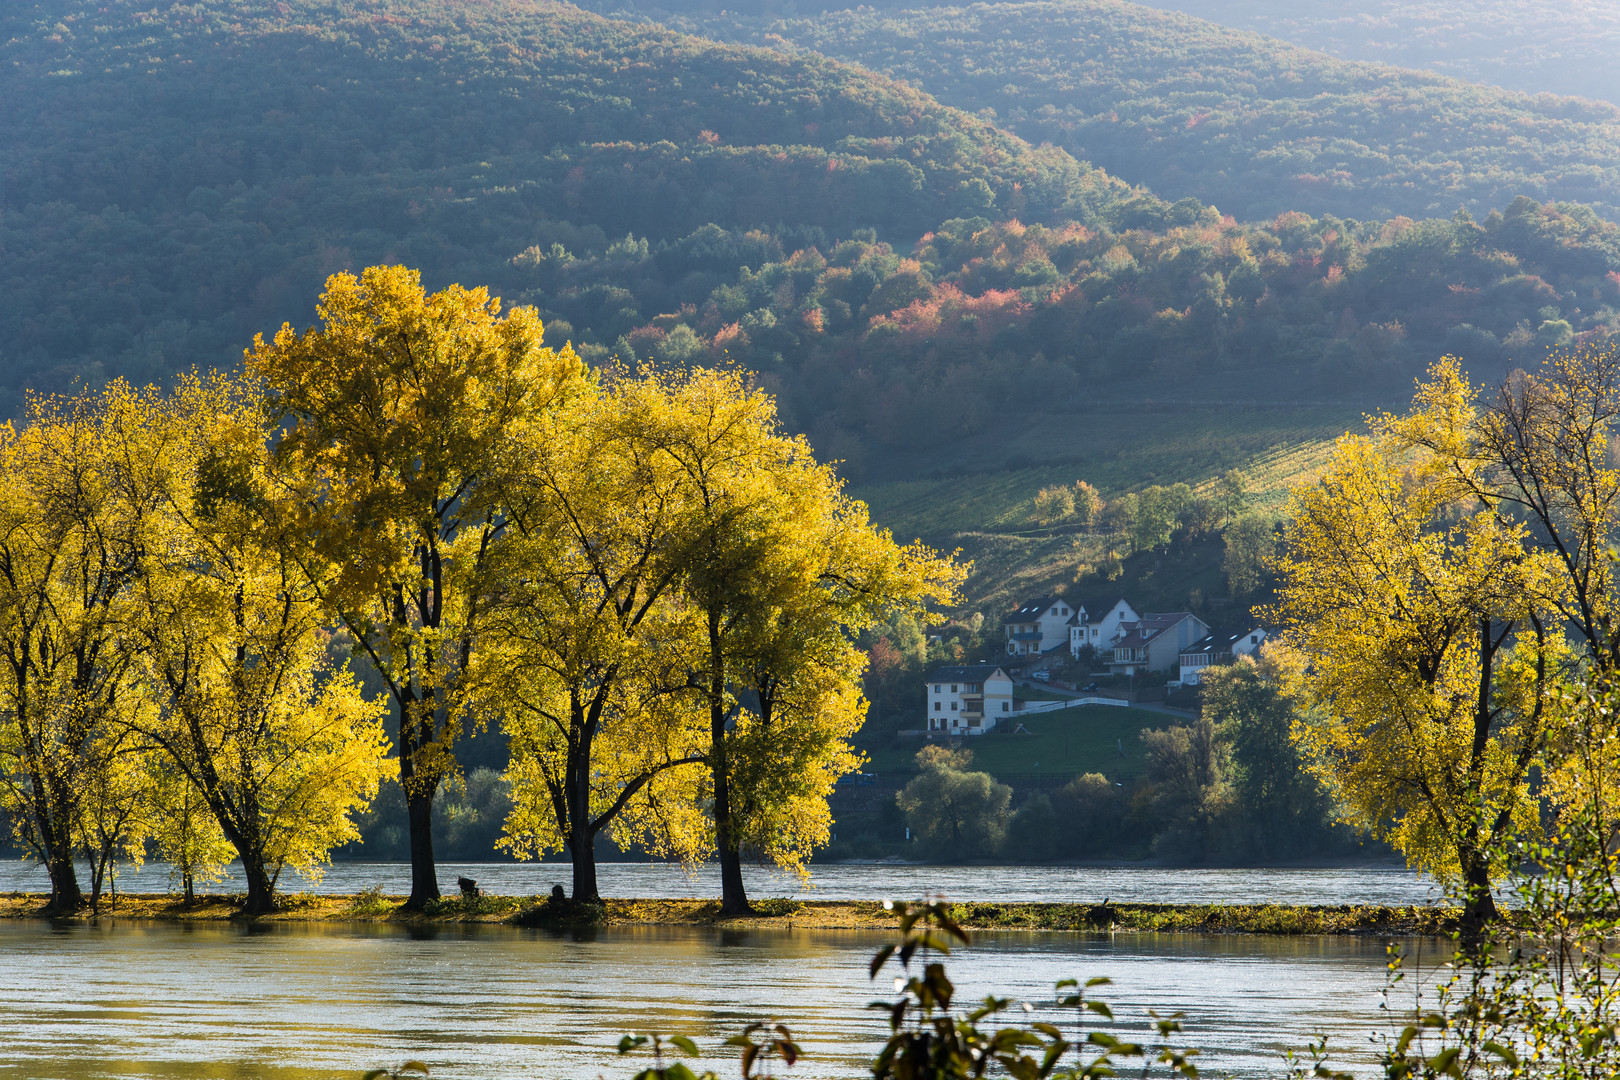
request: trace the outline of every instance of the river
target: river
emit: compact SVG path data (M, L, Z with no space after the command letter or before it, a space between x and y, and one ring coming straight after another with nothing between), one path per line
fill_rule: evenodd
M970 867L883 863L814 865L809 880L759 867L744 868L750 896L833 900L916 899L930 894L956 900L1161 902L1165 903L1420 904L1438 902L1442 894L1430 879L1399 867L1229 869L1122 866L1107 867L1023 866ZM718 870L700 866L694 874L667 863L603 863L598 866L600 894L616 898L709 898L719 896ZM441 888L453 894L457 876L473 877L485 891L499 895L547 894L554 883L569 888L572 876L566 863L440 863ZM391 895L410 891L410 869L407 863L342 862L331 865L319 881L309 881L289 872L280 883L282 891L351 894L376 885ZM18 861L0 862L0 892L49 892L48 879L40 866ZM150 864L135 872L126 867L119 875L119 889L134 892L163 892L171 886L169 870L165 864ZM203 891L240 893L245 887L237 869L226 880Z
M787 1076L858 1077L883 1034L883 1020L863 1006L890 991L890 978L869 981L865 964L882 936L856 932L611 928L568 935L490 926L451 926L429 930L388 927L182 925L103 920L98 926L17 921L0 928L0 1077L87 1079L98 1077L315 1079L421 1058L432 1064L434 1080L629 1077L646 1063L618 1058L612 1049L621 1033L655 1029L695 1037L723 1078L738 1075L719 1043L751 1020L773 1015L793 1025L810 1056ZM1372 1075L1369 1034L1382 1028L1378 993L1384 982L1384 944L1370 939L1010 933L983 935L949 962L962 1001L994 991L1034 1003L1031 1019L1063 1020L1052 1008L1054 980L1106 976L1114 983L1097 991L1115 1007L1120 1036L1147 1037L1150 1010L1185 1013L1186 1044L1201 1047L1204 1075L1275 1076L1285 1072L1279 1055L1325 1031L1360 1075Z

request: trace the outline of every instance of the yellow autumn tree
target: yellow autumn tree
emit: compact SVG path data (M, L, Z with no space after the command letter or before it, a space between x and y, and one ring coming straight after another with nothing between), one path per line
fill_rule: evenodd
M1423 393L1410 415L1379 418L1370 437L1344 437L1323 476L1292 491L1274 616L1280 623L1294 689L1315 708L1304 710L1294 732L1314 771L1333 787L1351 823L1386 838L1416 865L1466 888L1470 920L1490 918L1496 841L1516 830L1536 828L1539 808L1529 789L1532 769L1541 763L1549 728L1548 705L1568 661L1558 613L1564 592L1552 558L1528 543L1525 528L1463 497L1451 457L1423 448L1412 435L1452 423L1450 399Z
M248 372L263 384L269 417L280 430L270 468L269 519L283 531L283 549L292 552L321 599L383 681L392 701L400 776L406 795L412 866L411 908L439 897L432 847L431 806L440 782L455 769L454 747L467 716L460 681L479 643L480 607L490 558L508 522L493 479L544 446L530 438L534 425L575 398L586 384L584 367L570 348L544 348L541 322L532 307L507 311L482 288L424 292L417 272L397 265L329 277L317 309L321 324L300 334L285 325L270 343L258 337L247 356Z
M215 884L225 880L225 872L235 855L235 850L219 827L207 801L188 775L165 754L148 754L147 763L152 802L160 810L154 817L151 835L158 856L170 866L170 887L178 884L187 905L195 903L197 884Z
M615 389L648 424L647 437L683 480L677 544L680 596L698 624L699 646L689 680L701 699L708 726L709 805L722 881L722 910L732 914L750 910L740 871L742 855L750 849L796 869L814 845L827 840L827 799L837 778L861 763L849 743L865 714L859 685L865 659L850 644L854 635L897 611L925 615L929 604L950 603L966 569L920 545L904 547L870 524L865 505L847 498L833 469L817 463L804 440L779 431L774 401L737 374L699 370L692 373L634 379Z
M88 863L91 880L91 913L100 913L101 899L111 886L115 897L120 862L138 870L144 862L148 842L155 836L162 809L155 801L157 793L148 766L150 753L129 725L110 724L95 734L92 766L83 773L77 795L79 806L74 835Z
M120 382L100 393L71 399L35 398L21 427L0 427L0 791L21 843L47 867L51 882L51 910L72 911L84 902L73 859L76 848L108 853L136 843L128 838L131 816L122 812L128 754L120 733L121 718L135 704L122 628L127 612L129 583L137 572L152 501L143 474L129 473L109 450L116 428L138 412L135 392ZM87 817L93 792L98 799L93 822Z
M536 450L503 483L511 525L494 556L482 651L473 668L479 706L498 717L510 739L513 806L501 845L523 858L564 847L572 861L574 901L597 901L595 839L606 830L624 844L639 840L660 851L691 860L700 856L705 824L691 797L704 746L686 681L694 630L690 613L670 598L676 571L671 554L685 480L645 434L661 421L641 414L621 393L595 394L535 427Z
M1615 465L1613 430L1620 413L1620 355L1611 345L1553 351L1535 372L1518 371L1484 392L1471 384L1457 359L1446 357L1432 367L1418 391L1416 407L1404 417L1383 417L1378 428L1397 446L1423 455L1447 494L1509 522L1524 523L1526 544L1548 556L1561 585L1551 597L1559 618L1580 643L1586 660L1599 673L1620 670L1620 606L1611 547L1620 531L1620 471Z
M1614 426L1620 414L1620 355L1609 345L1553 351L1535 371L1515 371L1492 388L1476 389L1454 358L1446 357L1431 368L1408 415L1381 417L1377 429L1398 448L1428 460L1430 475L1457 504L1491 514L1504 528L1515 528L1554 582L1543 591L1550 618L1573 651L1584 688L1570 686L1562 693L1582 706L1555 709L1539 790L1553 812L1580 811L1620 779L1613 720L1596 704L1620 671L1620 596L1616 595L1614 540L1620 533L1620 471L1615 464Z
M108 450L130 474L148 473L153 509L124 629L134 649L134 667L148 706L127 721L194 789L178 793L188 808L195 792L243 864L249 913L271 910L277 878L286 866L314 876L332 848L359 837L351 817L373 799L386 763L385 704L366 701L354 676L334 661L329 622L315 587L262 525L252 494L263 489L267 455L263 421L252 385L218 376L183 379L174 395L146 394L144 423L123 425Z

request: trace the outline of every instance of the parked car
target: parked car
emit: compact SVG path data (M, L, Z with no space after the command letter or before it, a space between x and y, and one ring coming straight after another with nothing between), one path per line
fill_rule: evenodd
M1047 670L1040 670L1033 673L1032 677L1037 680L1044 681L1049 681L1051 678L1051 673Z
M1098 682L1093 681L1080 688L1086 692L1097 692L1100 688Z

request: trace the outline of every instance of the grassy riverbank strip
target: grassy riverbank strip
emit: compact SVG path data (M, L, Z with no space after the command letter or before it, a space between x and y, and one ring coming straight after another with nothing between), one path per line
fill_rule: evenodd
M253 921L274 923L503 924L535 926L716 926L732 929L893 929L896 917L879 902L760 900L753 916L722 917L716 900L608 900L600 907L557 904L540 897L490 896L449 896L420 913L403 911L403 897L368 892L350 896L285 895L276 911ZM953 905L953 915L969 930L1052 931L1122 931L1215 934L1411 936L1445 934L1454 930L1456 911L1428 906L1240 904L1106 904L1019 902L970 902ZM104 897L99 917L84 912L72 918L207 922L243 919L238 896L206 896L189 905L175 894L120 894L114 904ZM47 897L37 894L0 894L0 918L19 919L47 918Z

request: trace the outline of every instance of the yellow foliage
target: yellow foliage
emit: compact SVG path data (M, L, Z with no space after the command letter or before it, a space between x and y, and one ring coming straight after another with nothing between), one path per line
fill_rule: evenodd
M300 334L285 325L268 344L259 336L245 358L250 375L263 383L268 417L282 429L266 484L270 521L323 602L384 680L395 708L400 774L412 820L413 906L438 896L428 841L431 803L438 784L455 769L454 751L470 700L460 681L481 638L478 625L489 562L506 525L502 478L527 469L530 454L548 452L536 431L587 388L586 369L570 347L544 348L541 320L532 308L518 307L502 315L500 303L481 288L424 292L417 272L397 265L329 277L317 310L322 324Z
M1444 369L1406 417L1380 419L1371 438L1344 437L1321 479L1293 490L1288 510L1287 554L1280 559L1277 618L1285 628L1281 653L1295 690L1315 707L1296 723L1295 735L1315 769L1340 797L1347 821L1388 839L1414 863L1444 879L1478 885L1488 877L1491 840L1509 831L1537 827L1537 807L1528 786L1531 769L1541 762L1547 735L1546 707L1556 681L1572 659L1558 627L1563 584L1555 559L1529 543L1523 526L1466 500L1457 458L1427 447L1456 447L1456 432L1472 423Z
M72 860L74 846L87 843L101 851L132 849L141 833L138 800L127 798L130 775L120 760L121 725L138 702L130 684L127 649L121 635L131 579L137 572L152 504L149 469L133 469L114 451L117 441L144 421L141 395L116 382L99 394L79 399L34 399L22 428L0 427L0 795L21 841L50 869L53 907L74 909L82 898Z
M702 749L685 684L683 649L692 637L689 612L668 601L681 479L648 433L650 420L621 394L583 396L566 415L555 415L536 425L525 470L507 479L505 494L512 522L508 537L494 552L492 578L501 584L487 599L486 633L469 685L481 711L499 717L512 742L509 771L514 803L501 845L525 858L567 845L576 859L576 899L594 896L594 882L582 882L596 833L608 827L624 842L643 837L660 849L689 859L702 856L705 827L687 795Z
M227 456L248 491L263 489L267 456L262 421L250 388L219 377L205 381L188 377L173 397L149 401L147 419L117 446L121 456L152 471L153 508L126 629L134 647L133 665L152 707L132 722L196 786L239 855L249 878L249 905L266 905L280 871L287 865L316 876L330 849L359 837L350 815L374 798L389 748L381 727L385 704L365 701L355 678L332 661L328 617L311 582L262 529L256 508L231 499L209 499L209 464Z

